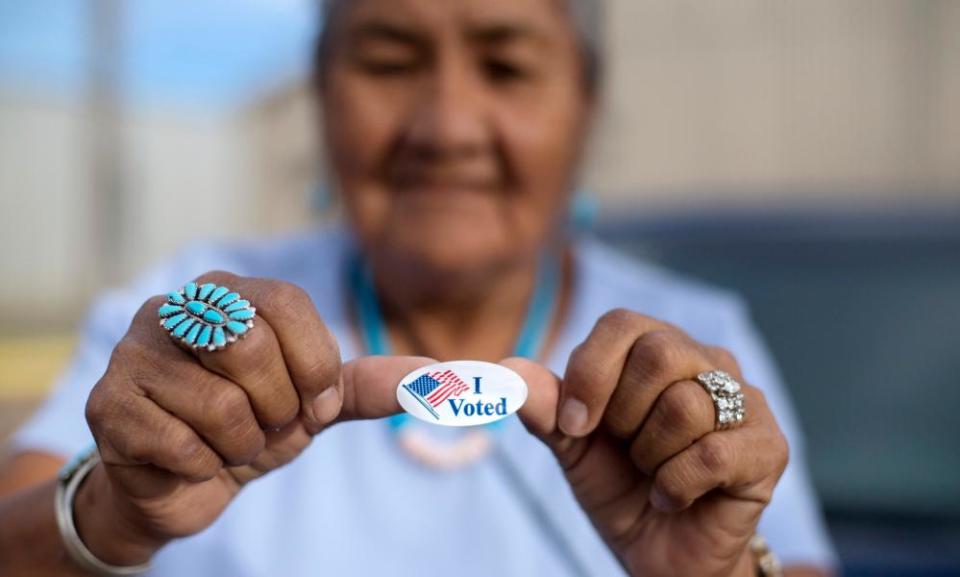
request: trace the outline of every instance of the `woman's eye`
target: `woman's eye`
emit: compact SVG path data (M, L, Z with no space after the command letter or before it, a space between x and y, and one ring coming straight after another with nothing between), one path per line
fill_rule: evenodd
M526 67L513 62L502 60L486 60L483 65L485 73L490 80L499 83L506 83L518 81L526 79L531 76L531 71Z
M363 68L369 73L380 76L394 76L412 73L416 68L416 62L409 60L369 60L362 63Z

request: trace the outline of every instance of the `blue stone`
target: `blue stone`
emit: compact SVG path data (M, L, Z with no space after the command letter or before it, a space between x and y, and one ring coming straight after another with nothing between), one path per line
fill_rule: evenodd
M174 330L172 334L176 337L183 337L187 332L190 327L196 323L196 320L191 318L179 324Z
M199 292L197 298L200 300L205 300L210 293L216 288L216 285L212 283L205 283L199 288Z
M250 302L246 300L239 300L225 307L223 310L228 313L249 307L250 306Z
M170 331L189 316L185 313L181 313L169 318L164 321L164 327Z
M178 292L170 292L167 296L169 302L177 304L185 304L186 300L183 295Z
M222 307L226 306L236 301L240 298L239 294L235 292L231 292L225 296L217 302L217 306Z
M186 297L190 299L195 299L197 294L198 288L196 282L188 282L184 287L183 291Z
M212 327L208 325L204 325L197 339L196 343L198 346L205 347L209 344L211 337L212 331Z
M240 310L229 313L229 318L233 320L242 321L248 320L254 318L255 314L253 310L247 309Z
M193 326L187 334L184 340L188 345L193 345L196 341L201 330L205 325L198 322Z
M165 304L158 308L158 312L159 316L164 318L183 311L183 307L178 305L170 304Z
M226 325L227 329L236 335L240 335L246 332L248 329L247 325L243 323L235 321L229 321Z
M213 342L215 346L220 347L225 346L227 342L226 337L224 331L222 327L216 327L213 332Z
M186 306L186 310L193 314L197 316L201 316L207 308L206 304L199 301L194 300L189 302Z
M229 292L229 289L221 286L216 288L209 297L208 302L212 303L216 303L221 297Z
M202 318L206 321L215 324L222 324L224 321L223 315L217 311L213 309L208 309L204 313Z

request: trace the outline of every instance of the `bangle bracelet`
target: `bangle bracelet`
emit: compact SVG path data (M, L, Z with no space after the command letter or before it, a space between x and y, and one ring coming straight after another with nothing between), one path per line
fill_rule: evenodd
M784 574L781 563L777 557L771 550L764 539L759 535L754 535L751 539L748 547L760 577L783 577Z
M86 547L78 535L73 516L73 503L76 492L82 482L90 472L100 461L96 445L92 446L79 454L63 468L58 478L55 497L55 510L57 525L66 551L71 560L79 567L92 573L106 577L113 577L139 575L150 570L151 562L133 566L114 566L101 561Z

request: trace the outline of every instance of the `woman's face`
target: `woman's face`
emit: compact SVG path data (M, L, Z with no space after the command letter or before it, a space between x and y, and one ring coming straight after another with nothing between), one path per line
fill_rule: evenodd
M452 273L464 270L485 271L534 257L565 208L590 116L590 93L585 88L582 61L573 25L561 0L341 0L333 11L321 84L327 144L334 174L352 224L365 249L408 269Z

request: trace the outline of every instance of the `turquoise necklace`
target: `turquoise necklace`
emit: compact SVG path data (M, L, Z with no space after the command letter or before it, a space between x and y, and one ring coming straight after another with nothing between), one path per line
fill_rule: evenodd
M403 450L418 461L439 469L451 469L467 465L493 451L493 430L504 421L481 427L473 427L452 450L435 444L415 431L409 415L401 413L389 418L390 427ZM491 460L494 467L502 473L508 486L511 487L545 535L554 545L554 549L575 575L586 576L592 574L587 569L588 565L581 560L574 545L576 540L568 538L561 526L553 520L550 506L542 502L536 488L525 481L519 467L502 451L495 451ZM536 286L512 355L533 359L537 357L545 343L559 292L560 280L559 258L554 254L545 254L538 267ZM371 272L357 256L350 266L350 286L357 311L361 340L368 354L375 355L391 354ZM469 452L479 444L482 450ZM457 453L466 454L465 458L456 458Z
M389 418L389 424L401 447L410 455L423 463L440 468L452 469L471 463L488 453L493 444L492 434L502 422L472 429L458 442L451 445L439 444L421 431L415 431L409 414L401 413ZM553 254L544 254L538 267L536 285L522 326L513 350L513 356L535 359L545 344L559 292L560 278L559 258ZM370 268L358 256L352 259L349 274L350 287L356 308L361 342L369 355L390 355L390 347Z

